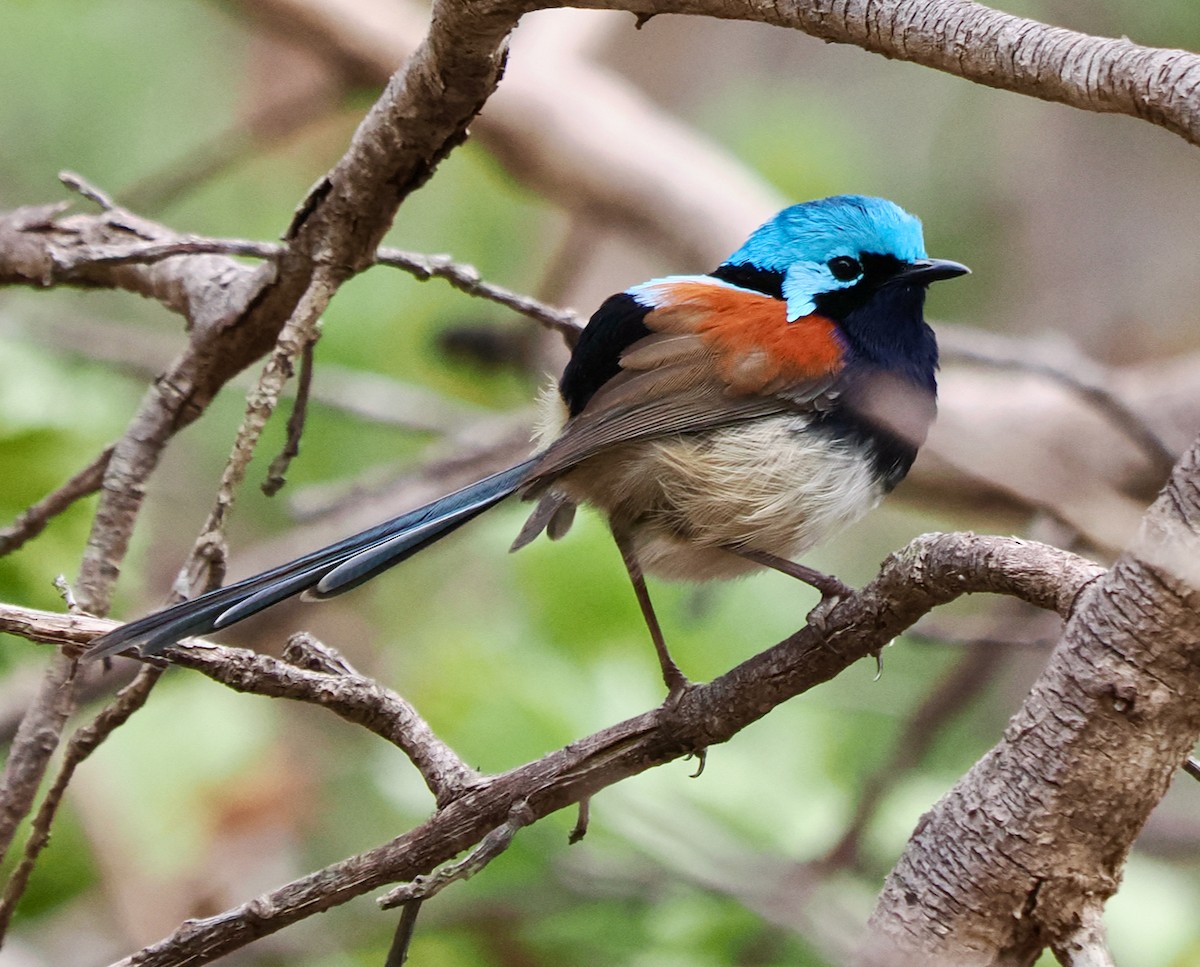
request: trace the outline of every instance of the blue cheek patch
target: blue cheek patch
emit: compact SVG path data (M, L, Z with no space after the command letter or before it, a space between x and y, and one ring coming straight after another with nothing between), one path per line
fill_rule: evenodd
M815 312L817 307L814 300L816 295L851 286L855 283L857 279L846 282L836 280L824 265L811 262L801 262L790 267L785 276L782 288L784 298L787 304L787 319L789 323Z

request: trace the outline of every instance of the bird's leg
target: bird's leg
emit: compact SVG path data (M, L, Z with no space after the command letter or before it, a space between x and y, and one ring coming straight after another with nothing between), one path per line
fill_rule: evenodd
M792 577L812 587L820 592L822 600L808 615L809 622L819 630L824 630L824 616L840 599L850 595L853 590L838 578L779 556L764 551L728 546L728 550L744 558Z
M651 637L660 665L664 682L668 689L668 701L679 696L690 683L669 654L659 623L649 596L642 570L630 538L613 528L613 535L631 581L639 605Z
M729 547L728 549L744 558L795 578L819 591L824 599L845 597L852 593L852 589L838 578L809 567L769 553L750 549Z

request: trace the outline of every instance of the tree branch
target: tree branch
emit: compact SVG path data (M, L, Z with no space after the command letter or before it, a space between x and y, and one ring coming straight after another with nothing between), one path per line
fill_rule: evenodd
M1150 121L1200 146L1200 111L1194 94L1200 87L1200 57L1188 51L1144 47L1124 38L1101 38L957 0L894 0L888 3L854 0L836 4L801 0L764 5L748 0L585 0L574 5L600 9L621 9L648 16L672 13L757 21L802 31L827 42L852 44L884 56L927 66L980 84L1096 112L1124 114Z
M1133 840L1200 736L1200 527L1200 439L1178 463L1165 489L1144 517L1138 538L1110 571L1097 578L1080 597L1056 650L1002 739L922 820L886 884L871 922L877 947L873 964L911 963L1000 964L1025 962L1044 946L1066 945L1087 923L1088 907L1113 895Z
M99 488L113 451L113 447L107 447L95 458L60 487L19 514L12 524L0 530L0 557L13 552L42 532L49 521L81 499L93 493Z
M673 706L656 709L611 727L510 772L468 783L427 822L393 841L333 865L214 918L193 922L125 962L143 967L205 963L256 938L387 883L410 880L453 858L503 823L517 804L526 801L535 820L591 796L609 785L658 765L720 744L782 702L836 675L850 664L878 650L932 608L967 593L1006 593L1067 616L1084 588L1105 570L1075 555L1033 542L960 533L920 537L886 560L880 573L868 586L842 600L826 613L821 631L809 626L709 683L693 687ZM264 656L209 646L178 646L170 657L240 690L312 700L346 717L340 680L305 672ZM82 645L111 626L108 621L0 606L0 628L34 641ZM371 719L385 704L378 686L353 683L352 714Z
M78 730L67 744L59 772L43 800L34 819L23 857L11 876L0 901L0 939L5 936L18 902L23 894L41 851L49 844L52 824L70 782L80 764L117 728L142 707L161 673L160 667L144 666L134 680L120 691L114 701L100 713L92 723Z
M419 876L410 882L390 890L379 901L381 908L388 909L428 899L434 896L452 883L468 879L476 874L507 849L518 831L533 821L533 815L524 801L516 803L505 821L485 835L479 843L461 860L446 864L427 876Z

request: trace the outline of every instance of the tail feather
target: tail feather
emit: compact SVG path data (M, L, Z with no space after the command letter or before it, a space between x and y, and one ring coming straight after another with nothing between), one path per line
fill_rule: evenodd
M491 507L502 497L513 492L524 474L520 473L499 496L491 487L482 493L468 494L454 506L442 508L425 523L418 523L376 544L364 549L325 574L312 591L313 597L322 599L338 595L354 588L394 565L401 562Z
M89 659L101 658L137 645L142 654L155 654L184 637L199 635L224 628L306 590L315 598L326 598L348 591L445 536L513 493L535 461L530 459L360 533L259 574L121 626L94 641L84 656Z

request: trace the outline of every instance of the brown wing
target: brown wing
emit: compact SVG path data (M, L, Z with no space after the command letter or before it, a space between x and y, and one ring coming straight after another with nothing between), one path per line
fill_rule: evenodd
M568 421L557 440L545 451L526 477L526 490L536 492L551 480L605 449L630 442L702 431L777 414L820 409L834 397L841 364L841 348L830 321L813 315L788 324L784 302L755 292L696 280L665 281L645 294L656 301L643 320L650 334L633 343L621 354L619 371L596 390L582 410Z

